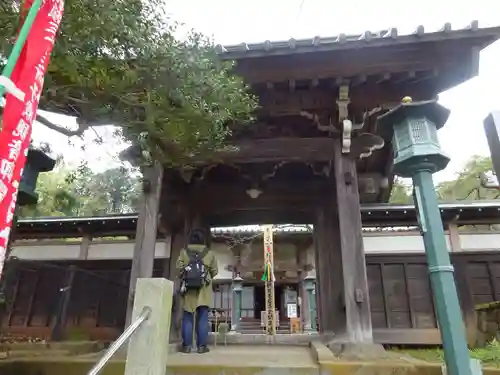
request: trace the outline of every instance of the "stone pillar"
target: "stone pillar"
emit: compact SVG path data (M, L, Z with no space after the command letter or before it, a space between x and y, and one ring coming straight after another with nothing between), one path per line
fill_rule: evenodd
M173 293L173 282L162 278L141 278L137 280L136 292L131 321L134 322L147 308L150 312L148 318L136 331L131 338L128 346L127 357L124 375L141 375L145 374L154 375L165 375L169 350L167 349L170 330L172 301Z
M231 323L231 331L235 333L238 329L241 316L241 304L243 285L243 279L238 275L233 279L232 286L232 290L233 296L232 300Z
M304 280L304 286L306 293L306 295L303 301L304 309L305 314L304 331L307 333L316 332L317 328L316 323L316 296L315 290L316 278L312 276L307 276Z

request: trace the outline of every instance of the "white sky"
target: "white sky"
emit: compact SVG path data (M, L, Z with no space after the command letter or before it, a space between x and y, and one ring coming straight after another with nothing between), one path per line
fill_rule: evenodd
M406 2L391 0L380 2L361 0L338 1L326 0L219 0L204 1L200 0L168 0L167 5L172 18L215 38L216 43L227 44L237 44L243 42L262 42L266 40L286 40L290 38L310 38L317 35L326 37L344 33L360 33L366 30L374 31L390 27L397 27L400 34L410 33L421 23L427 31L437 30L446 22L451 22L453 29L461 28L478 19L480 27L500 26L500 2L493 0L458 1L454 0L421 0L417 2ZM440 95L441 103L452 110L449 121L439 134L442 146L452 159L447 169L435 175L437 181L451 179L472 154L488 155L489 151L484 134L482 122L490 110L500 110L500 70L497 65L500 60L500 41L481 52L480 76ZM91 143L96 134L90 130L86 132L84 141L73 139L76 146L69 146L65 137L36 123L33 134L35 141L44 141L50 143L56 152L62 153L67 161L77 163L84 155L78 146L86 144L85 157L93 168L101 170L113 166L113 157L121 148L111 137L112 131L103 127L97 130L104 135L107 142L100 146ZM75 125L73 119L61 116L49 116L53 120L71 127Z

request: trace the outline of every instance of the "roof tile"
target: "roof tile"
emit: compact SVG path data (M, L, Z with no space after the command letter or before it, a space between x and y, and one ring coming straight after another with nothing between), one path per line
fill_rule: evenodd
M419 41L426 38L432 40L437 38L442 39L455 37L486 36L491 36L493 40L500 38L500 27L486 28L480 29L477 20L473 20L467 27L455 30L452 29L451 23L446 22L440 30L426 33L423 25L419 25L413 34L400 34L397 28L390 28L374 32L367 30L360 34L348 35L342 33L338 35L330 37L324 37L318 36L308 39L291 39L287 41L272 41L268 40L262 43L241 43L237 45L226 45L228 46L217 45L217 52L221 55L230 58L234 55L241 58L251 54L256 54L263 55L281 52L293 53L293 51L302 50L306 49L312 51L319 49L338 48L348 45L356 45L360 43L367 45L378 43L397 42L406 42ZM413 39L417 36L417 40Z

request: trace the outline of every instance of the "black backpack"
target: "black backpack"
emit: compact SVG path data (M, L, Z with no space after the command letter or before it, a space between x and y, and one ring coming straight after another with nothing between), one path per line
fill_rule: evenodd
M203 260L209 251L207 247L201 252L195 251L188 248L185 250L188 256L189 260L188 264L185 268L183 279L187 290L196 290L202 288L206 283L207 270Z

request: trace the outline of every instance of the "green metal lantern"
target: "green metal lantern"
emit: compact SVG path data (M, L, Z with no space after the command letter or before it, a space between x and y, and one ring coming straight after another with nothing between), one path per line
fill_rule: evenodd
M436 131L442 127L449 117L450 111L439 104L435 100L429 101L413 102L408 98L404 98L406 99L397 107L378 118L379 128L386 137L390 138L392 132L392 142L394 153L394 172L398 175L404 177L411 177L415 170L414 165L427 162L433 173L443 169L446 167L450 159L441 149Z
M20 183L17 201L18 206L33 205L38 202L38 195L36 192L36 187L39 173L52 171L55 166L56 161L40 150L32 148L30 148L28 152L26 161Z
M437 136L437 130L443 126L449 117L449 110L440 105L435 101L412 102L410 98L404 98L399 106L378 118L379 130L385 134L386 139L392 138L394 153L394 172L403 177L411 177L413 182L415 208L425 248L429 277L431 283L438 324L443 344L447 373L455 375L469 375L476 373L477 367L475 362L471 362L467 346L465 330L454 277L454 269L447 249L440 211L432 175L446 167L450 159L441 150Z

